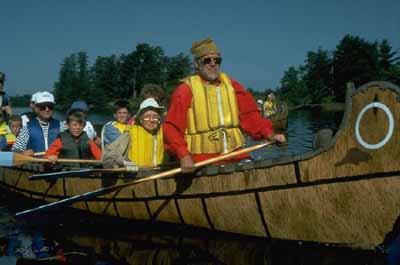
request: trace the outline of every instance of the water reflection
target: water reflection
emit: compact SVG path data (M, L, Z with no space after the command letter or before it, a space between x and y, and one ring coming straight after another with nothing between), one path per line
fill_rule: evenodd
M271 159L280 157L296 155L304 153L313 149L313 135L319 130L325 128L331 128L335 132L337 131L343 116L343 112L323 112L317 111L298 110L289 113L288 120L288 125L286 134L287 136L287 145L279 146L275 145L252 152L251 157L255 160L259 160L267 158L271 158ZM253 145L259 143L248 139L248 145Z

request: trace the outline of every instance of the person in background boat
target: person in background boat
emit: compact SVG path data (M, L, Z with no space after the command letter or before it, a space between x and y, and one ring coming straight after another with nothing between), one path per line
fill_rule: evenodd
M20 116L13 114L8 119L7 131L6 135L4 137L0 137L0 150L3 151L10 151L12 147L15 142L16 138L19 134L22 127L22 120ZM2 125L0 125L1 129L0 129L2 132Z
M4 91L5 75L3 72L0 72L0 100L1 112L3 112L5 113L4 117L5 117L7 121L8 115L9 115L13 114L12 113L11 105L9 101L9 97L7 93Z
M55 140L49 147L44 156L46 158L48 158L49 162L54 163L60 158L77 159L92 159L101 160L102 154L101 150L93 140L89 138L87 134L84 131L85 124L86 122L85 113L79 110L75 109L71 111L70 110L66 120L67 130L60 133Z
M153 98L154 99L160 104L162 103L165 97L165 90L160 86L155 84L149 83L147 84L145 84L141 90L140 97L144 100L149 98ZM134 115L129 119L128 124L130 125L134 124L136 119L136 115Z
M266 117L270 117L274 115L277 111L277 107L276 100L275 96L272 90L268 89L266 92L266 96L263 107L264 116Z
M263 101L259 99L258 101L257 99L257 105L258 109L262 116L263 116Z
M73 102L71 106L67 112L67 116L71 113L75 111L82 111L87 118L87 113L89 110L89 108L85 101L81 100L78 100ZM86 123L84 129L83 129L86 133L89 138L89 139L93 140L96 144L100 146L101 142L100 137L98 137L93 125L91 122L86 120ZM62 128L61 131L62 131L68 128L68 124L65 120L62 124Z
M30 107L32 111L23 113L21 114L22 122L23 127L27 125L28 122L36 117L35 108L35 104L37 95L38 95L42 92L37 92L33 94L32 95L29 103L29 107Z
M123 133L129 128L127 122L130 116L129 111L129 102L125 100L117 100L114 105L114 115L115 121L111 121L107 123L103 126L101 134L102 144L103 151L107 145L113 142Z
M160 106L154 98L147 98L140 105L138 113L137 111L135 124L129 127L129 131L124 133L114 142L108 146L104 152L103 161L103 166L106 168L113 168L123 166L128 166L128 167L136 165L140 167L154 167L164 163L163 135L161 126L161 119L164 111L164 107Z
M28 122L26 126L22 128L21 132L16 139L16 141L11 150L15 152L20 152L26 155L33 156L34 153L46 151L51 144L56 138L60 131L61 123L59 120L53 118L53 111L55 103L54 96L49 92L45 91L39 93L36 98L35 111L37 117Z
M221 53L213 40L209 38L193 43L191 50L194 57L193 63L196 71L194 75L185 78L181 84L174 91L163 126L164 132L165 150L178 157L183 172L190 172L195 169L194 162L204 160L239 149L246 144L242 130L248 134L255 140L267 139L281 142L285 142L285 136L281 134L274 134L271 121L261 117L255 101L250 93L245 90L241 84L224 73L220 72L220 66L222 62ZM241 155L234 160L238 160L250 157L247 155Z

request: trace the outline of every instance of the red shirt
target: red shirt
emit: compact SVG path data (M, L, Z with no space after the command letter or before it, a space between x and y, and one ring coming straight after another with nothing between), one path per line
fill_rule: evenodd
M56 139L49 147L44 156L46 158L51 155L55 155L58 157L63 147L62 142L60 138L56 138ZM101 149L97 146L93 140L89 139L89 144L91 153L95 160L101 160L102 158L102 153ZM75 158L78 159L80 158Z
M175 90L172 96L167 114L163 124L164 140L164 146L165 150L174 154L180 159L189 153L184 136L187 124L187 114L192 101L192 94L191 89L186 83L182 83ZM241 84L236 81L231 79L232 85L235 91L238 104L239 112L240 127L252 138L255 140L259 140L264 139L273 134L272 123L270 120L262 118L259 111L256 103L251 94L245 90ZM192 159L196 162L218 156L220 154L199 154L195 155L192 155ZM236 161L249 156L246 154L233 159Z

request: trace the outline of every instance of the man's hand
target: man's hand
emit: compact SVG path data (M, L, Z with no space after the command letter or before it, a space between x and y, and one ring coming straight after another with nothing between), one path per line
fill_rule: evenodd
M57 162L58 158L56 155L51 155L47 157L50 163L55 164Z
M195 171L194 163L192 159L191 155L187 155L180 159L180 165L183 173L191 173Z
M286 138L284 134L275 134L270 136L269 135L268 140L273 141L275 141L279 143L283 143L286 142Z

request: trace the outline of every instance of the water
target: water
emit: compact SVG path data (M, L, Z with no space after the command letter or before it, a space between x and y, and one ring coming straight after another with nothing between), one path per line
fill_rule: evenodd
M41 215L39 220L14 221L12 213L17 211L20 206L12 204L13 196L2 192L3 205L0 204L0 250L2 240L13 233L28 241L38 234L54 245L57 243L64 252L75 253L77 257L71 256L69 264L80 264L72 262L72 258L85 260L86 264L223 264L345 264L382 264L382 257L373 251L366 251L300 242L267 242L262 239L239 236L223 233L214 234L201 230L149 224L137 225L110 222L95 220L94 217L76 216L66 211L55 216L50 213ZM299 154L312 150L313 134L320 129L328 127L336 131L339 125L343 113L335 112L315 112L298 110L290 113L287 132L288 136L288 146L272 146L252 153L253 159L272 158ZM92 114L88 117L93 123L104 123L109 118ZM56 118L64 119L62 113L56 112ZM17 114L29 109L16 109ZM0 264L11 264L2 262L0 257ZM249 145L257 143L250 141Z

